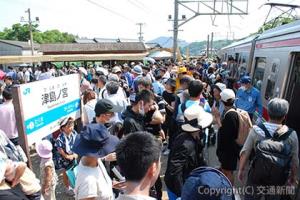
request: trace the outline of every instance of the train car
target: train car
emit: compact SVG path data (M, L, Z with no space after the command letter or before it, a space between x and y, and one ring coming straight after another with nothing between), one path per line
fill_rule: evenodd
M268 121L268 117L266 107L269 100L275 97L286 98L290 103L290 108L287 119L287 124L298 132L300 134L300 123L297 123L297 119L300 119L300 104L298 103L300 100L300 20L295 21L295 22L272 29L265 32L258 36L252 36L237 42L223 48L220 52L223 59L225 61L231 56L237 60L239 65L241 65L240 60L247 59L247 66L248 71L251 75L253 82L253 86L260 90L264 108L263 118Z
M262 98L264 106L264 118L268 119L266 111L266 105L271 98L278 97L287 99L290 103L290 108L286 123L300 134L300 123L296 121L300 118L300 103L299 105L300 97L300 20L299 20L292 23L275 28L262 33L259 37L255 39L255 48L253 58L253 63L251 69L251 73L254 87L255 87L261 91Z
M224 60L222 61L227 61L229 57L230 57L234 58L237 62L238 66L242 65L246 65L248 66L247 69L248 73L250 70L250 66L252 66L252 61L253 53L255 46L255 38L258 36L254 35L252 36L251 36L233 43L225 47L220 50L220 57Z

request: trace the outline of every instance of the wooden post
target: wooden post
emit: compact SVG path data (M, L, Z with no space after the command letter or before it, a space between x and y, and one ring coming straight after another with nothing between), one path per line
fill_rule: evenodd
M79 89L79 95L81 100L80 103L80 118L77 119L76 122L77 125L76 130L78 133L82 130L83 126L83 95L81 95L81 91ZM81 84L81 78L79 74L78 73L78 77L79 87Z
M29 147L28 144L27 135L25 131L24 120L24 118L22 106L21 94L20 87L18 86L14 87L13 87L12 91L13 97L13 103L15 112L16 124L17 125L19 142L20 145L24 151L28 159L28 160L27 164L30 169L32 169L32 164L31 160Z

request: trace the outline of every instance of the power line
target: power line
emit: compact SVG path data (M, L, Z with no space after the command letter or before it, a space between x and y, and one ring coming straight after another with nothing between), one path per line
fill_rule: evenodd
M232 32L231 22L230 17L230 15L227 15L228 19L229 32ZM227 3L227 10L229 13L229 6Z
M143 7L142 7L136 3L136 2L131 0L127 0L129 3L136 7L140 9L143 9Z
M145 6L139 4L135 1L131 0L127 0L129 3L136 7L145 11L149 13L149 12L146 8L145 10Z
M85 0L88 2L107 11L118 16L131 22L135 23L134 20L131 19L126 16L119 13L113 10L103 6L104 5L101 5L98 3L91 0Z
M136 2L142 6L145 7L147 6L142 2L138 0L133 0Z
M247 15L248 13L248 0L188 0L190 1L182 0L174 0L174 18L172 21L172 17L173 16L169 15L169 21L173 22L173 58L175 62L176 60L176 55L178 35L178 28L179 28L190 21L199 16L210 15L208 16L240 15ZM194 13L195 14L190 17L186 17L186 15L182 15L182 21L179 25L179 5L185 8ZM188 6L191 4L193 5L198 2L198 10L192 6ZM231 31L231 24L229 16L228 18L229 26ZM239 2L243 4L244 5L237 5L233 3L238 2ZM205 9L201 9L199 7L200 3L202 5ZM225 13L224 9L224 6L227 5L227 9ZM230 10L229 8L230 5Z

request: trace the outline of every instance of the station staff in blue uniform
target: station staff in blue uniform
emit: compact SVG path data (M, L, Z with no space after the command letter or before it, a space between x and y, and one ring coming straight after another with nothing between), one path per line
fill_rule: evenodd
M258 122L261 121L262 117L263 109L260 91L251 85L251 78L248 76L243 76L240 81L241 85L242 85L237 92L235 104L236 107L244 110L248 112L250 116L251 119L253 119L253 116L257 108L258 112Z

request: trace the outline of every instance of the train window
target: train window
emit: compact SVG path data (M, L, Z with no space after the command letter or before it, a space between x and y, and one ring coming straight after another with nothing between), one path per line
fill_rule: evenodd
M264 57L257 57L256 59L256 63L255 68L253 82L253 86L259 90L261 90L261 88L262 84L265 71L266 63L266 58Z
M241 60L239 61L241 61L239 65L239 78L243 77L243 76L247 75L247 67L246 56L243 56Z
M275 89L275 85L277 78L278 67L280 66L280 60L278 59L274 59L272 62L272 67L271 65L270 73L268 77L266 90L265 95L265 99L268 100L272 99L274 96Z

